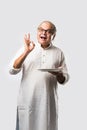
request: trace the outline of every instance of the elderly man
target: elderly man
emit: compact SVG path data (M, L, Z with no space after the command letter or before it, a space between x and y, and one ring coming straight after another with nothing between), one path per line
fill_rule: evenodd
M9 70L10 74L16 74L22 71L21 85L20 88L18 97L17 112L17 125L16 130L58 130L58 106L57 91L58 83L63 84L64 84L68 81L69 77L66 64L65 62L65 58L63 52L57 47L52 44L52 39L53 41L56 35L56 28L54 24L52 22L48 21L44 21L38 26L37 31L37 40L39 44L34 44L34 42L30 40L30 34L26 34L24 37L24 46L18 51L16 55L13 59L10 66Z

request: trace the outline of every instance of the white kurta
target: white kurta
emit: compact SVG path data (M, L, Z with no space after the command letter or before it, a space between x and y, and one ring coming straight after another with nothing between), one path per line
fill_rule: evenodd
M69 81L68 80L68 75L64 57L63 53L60 49L56 47L51 44L48 48L44 49L40 47L37 48L37 47L28 55L20 69L14 69L12 66L15 59L22 53L23 49L22 49L18 52L16 56L12 61L9 72L12 74L16 74L21 71L22 71L22 75L21 84L18 97L17 118L17 126L16 130L58 130L58 108L57 85L58 85L57 82L56 76L55 76L48 72L42 72L37 69L42 68L56 68L60 67L66 79L65 82Z

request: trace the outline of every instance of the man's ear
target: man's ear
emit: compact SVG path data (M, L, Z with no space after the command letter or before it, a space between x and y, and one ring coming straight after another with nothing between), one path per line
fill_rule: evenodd
M56 35L55 32L52 36L52 39L53 41Z

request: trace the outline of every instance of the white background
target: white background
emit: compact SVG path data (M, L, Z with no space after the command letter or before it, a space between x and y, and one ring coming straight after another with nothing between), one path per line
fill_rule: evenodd
M20 47L23 43L23 38L24 34L30 32L32 41L36 41L36 31L38 24L44 20L49 20L53 22L56 26L57 28L57 35L54 41L54 44L61 48L65 54L66 60L67 65L70 76L70 80L69 81L66 85L62 86L60 84L58 94L59 92L59 130L87 130L87 81L86 83L87 77L87 68L86 70L87 64L87 57L86 59L87 51L86 47L87 41L87 9L86 0L43 0L45 1L37 0L1 0L0 3L0 130L15 130L16 109L17 97L19 88L20 80L20 74L15 76L13 76L9 75L8 70L8 66L10 61L16 52Z

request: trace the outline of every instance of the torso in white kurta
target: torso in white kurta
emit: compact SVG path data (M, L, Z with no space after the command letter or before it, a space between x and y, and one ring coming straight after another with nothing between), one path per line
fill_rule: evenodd
M17 126L17 130L58 130L57 126L58 126L58 108L57 102L58 104L57 95L57 81L56 76L55 76L48 72L43 72L37 69L42 68L55 68L62 67L62 71L67 74L67 70L66 65L64 62L64 56L61 50L56 47L52 45L49 45L51 46L45 49L44 49L40 47L37 50L37 48L30 53L27 57L22 66L22 77L21 84L18 97L18 105Z

